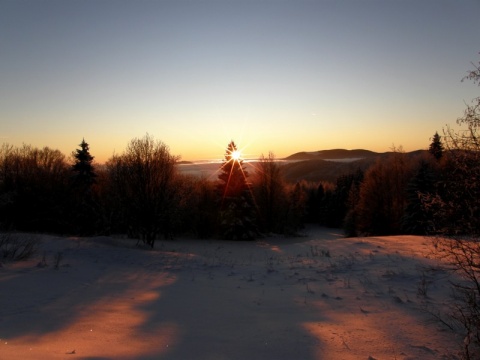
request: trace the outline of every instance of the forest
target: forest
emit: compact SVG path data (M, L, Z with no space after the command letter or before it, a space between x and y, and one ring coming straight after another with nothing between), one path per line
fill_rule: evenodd
M0 149L0 224L3 230L56 233L72 235L117 234L121 233L140 240L153 247L155 239L162 237L172 239L180 235L189 235L200 238L214 238L250 240L272 233L295 235L308 223L343 228L346 236L403 234L424 234L479 233L478 182L479 166L475 124L470 124L466 133L445 132L444 137L435 132L427 151L410 155L397 148L389 156L379 158L365 170L358 168L355 172L339 176L335 182L287 182L282 173L283 164L277 161L273 153L261 157L252 173L247 172L241 158L236 158L237 145L232 141L227 145L224 162L219 165L218 178L210 179L181 174L176 165L178 158L170 153L167 145L147 134L143 138L131 140L123 154L114 156L101 166L96 166L87 142L83 141L69 158L60 152L47 147L40 149L27 145L17 148L4 143Z

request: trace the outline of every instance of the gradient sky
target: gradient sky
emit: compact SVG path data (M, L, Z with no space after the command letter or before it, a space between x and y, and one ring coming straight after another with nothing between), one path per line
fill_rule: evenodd
M56 148L69 155L85 137L98 163L123 152L131 139L148 133L169 146L171 153L185 160L221 158L229 141L233 138L250 158L273 151L278 158L300 151L311 151L334 148L363 148L382 152L401 145L407 151L428 147L432 135L461 116L467 103L479 94L479 88L470 82L461 82L462 77L480 60L480 0L422 0L256 1L52 0L0 0L0 143Z

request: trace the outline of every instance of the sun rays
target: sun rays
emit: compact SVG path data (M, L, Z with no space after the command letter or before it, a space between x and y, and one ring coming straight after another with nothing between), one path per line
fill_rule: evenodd
M226 149L224 160L223 164L219 168L217 172L218 180L224 184L219 186L222 188L222 207L227 197L239 197L248 196L256 207L256 203L251 186L251 183L248 179L250 175L245 168L243 154L243 148L240 150L232 139Z
M231 155L233 161L238 161L242 156L241 151L237 150L236 150L232 152Z

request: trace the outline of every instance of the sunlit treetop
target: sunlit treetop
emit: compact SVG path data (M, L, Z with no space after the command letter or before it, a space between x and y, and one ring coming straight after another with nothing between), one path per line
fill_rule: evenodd
M242 155L241 151L237 148L237 146L233 140L228 144L225 155L225 161L228 162L242 162Z
M241 155L241 151L237 147L233 140L228 143L225 154L225 159L221 167L221 171L218 177L225 185L224 193L235 192L241 192L246 185L246 179L248 175L247 171L243 167L243 160Z

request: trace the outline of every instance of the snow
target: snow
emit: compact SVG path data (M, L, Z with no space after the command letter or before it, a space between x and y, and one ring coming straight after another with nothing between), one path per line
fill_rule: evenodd
M0 359L348 359L442 359L457 353L461 339L432 318L425 308L446 306L450 292L449 279L440 262L434 258L431 239L414 236L401 236L362 238L344 238L337 230L311 227L303 237L268 237L255 242L242 242L184 239L157 242L154 250L134 248L136 241L117 237L69 238L41 235L41 248L36 257L26 262L4 263L0 270ZM59 268L55 270L54 258L62 252ZM37 266L44 255L48 266Z

